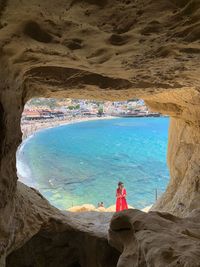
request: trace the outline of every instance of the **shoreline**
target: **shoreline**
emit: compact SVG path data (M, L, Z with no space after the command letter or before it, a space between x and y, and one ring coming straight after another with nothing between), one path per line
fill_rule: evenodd
M72 117L65 119L57 119L53 121L54 120L33 121L29 124L24 123L26 124L21 123L22 141L20 145L18 147L16 154L16 158L20 157L19 156L20 151L29 139L34 137L35 134L45 130L62 126L67 125L84 122L90 121L105 120L116 119L119 117L113 116L104 116L100 117L96 116L94 117ZM25 183L26 178L21 174L17 171L18 180L29 186L32 186ZM35 189L39 190L38 188Z
M43 131L47 129L54 128L66 125L90 121L105 120L116 119L122 117L111 116L107 116L99 117L95 116L95 117L73 117L62 119L50 120L34 121L30 121L30 123L22 123L21 126L21 130L23 134L22 138L22 142L18 148L17 154L18 154L20 149L21 149L28 139L32 138L37 133L41 131ZM104 212L115 212L115 205L112 205L106 208L102 207L98 208L91 204L81 204L83 205L76 206L70 207L72 208L67 208L66 211L75 212L93 211ZM145 207L140 209L141 211L148 212L153 205L149 205ZM24 177L18 173L18 177L19 181L25 183L25 177ZM134 209L136 209L135 208L131 206L128 208ZM36 189L39 190L39 188Z
M57 127L77 123L91 121L100 120L115 119L119 117L113 116L108 116L100 117L96 116L94 117L79 117L63 119L50 120L46 121L45 120L41 121L32 121L29 123L21 123L22 139L22 143L24 143L24 141L36 133L40 132L39 131ZM22 145L21 143L20 147Z
M22 143L27 139L36 133L42 130L48 129L61 126L77 123L90 121L101 120L113 119L122 118L144 118L148 117L148 118L152 117L156 118L159 117L163 117L161 116L143 116L145 115L139 116L117 116L105 115L107 116L97 117L99 116L89 117L91 116L85 117L71 117L63 119L58 119L57 117L54 121L54 119L46 120L36 120L30 121L27 123L21 122L22 139Z

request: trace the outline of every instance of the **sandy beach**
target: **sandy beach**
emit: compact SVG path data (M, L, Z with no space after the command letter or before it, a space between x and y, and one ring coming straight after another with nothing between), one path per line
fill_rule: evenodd
M100 117L94 116L96 117L83 116L85 117L72 117L61 119L58 118L49 120L31 121L22 122L21 124L21 128L23 135L23 144L29 137L35 133L48 128L59 127L57 126L67 125L75 123L97 120L114 119L118 117L110 116L104 116ZM94 205L90 204L85 204L78 206L74 206L66 210L74 213L75 212L98 211L99 212L115 212L115 204L112 205L108 207L95 207ZM148 212L152 206L153 205L151 205L141 209L141 210L145 212ZM24 182L24 178L20 177L20 181ZM129 209L134 209L134 207L129 205Z
M76 116L78 117L70 117L62 119L57 118L55 119L42 120L24 121L21 122L21 129L23 134L22 139L23 141L36 132L49 128L76 123L87 121L97 120L114 119L118 117L110 116L104 116L100 117L96 116L86 116L82 117Z

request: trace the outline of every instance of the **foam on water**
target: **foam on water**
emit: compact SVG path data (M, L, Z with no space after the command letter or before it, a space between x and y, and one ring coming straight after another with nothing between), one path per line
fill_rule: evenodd
M37 133L20 147L17 154L17 166L18 172L24 182L39 189L49 200L53 204L59 208L65 209L74 205L78 205L86 203L91 203L95 205L102 200L106 206L111 205L115 202L115 191L117 182L120 180L124 181L128 194L128 203L138 208L142 208L153 203L155 199L155 189L157 188L160 195L165 190L169 177L166 162L167 134L168 128L168 118L121 118L119 119L92 121L79 123L48 129Z

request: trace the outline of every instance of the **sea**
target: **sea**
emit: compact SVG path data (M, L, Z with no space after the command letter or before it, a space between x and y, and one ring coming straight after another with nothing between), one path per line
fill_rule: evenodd
M165 190L169 180L169 173L166 161L169 119L165 117L150 118L144 117L142 118L120 118L80 122L39 131L24 141L18 149L17 154L17 171L21 181L28 185L37 189L48 199L50 203L60 209L67 209L73 206L80 205L88 203L97 206L97 202L104 202L104 206L107 207L115 203L115 193L118 181L122 181L127 191L127 198L128 204L136 208L141 209L154 203L157 197L160 197Z

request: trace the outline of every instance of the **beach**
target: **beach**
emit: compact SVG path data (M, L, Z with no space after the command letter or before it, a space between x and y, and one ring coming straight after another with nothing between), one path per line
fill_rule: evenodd
M75 117L69 117L61 119L62 118L57 118L45 120L41 120L23 121L21 123L22 139L23 141L32 135L40 130L65 125L87 121L100 120L113 119L118 117L110 116L100 116L102 117L96 116L77 116Z
M74 118L70 120L60 120L42 123L33 121L29 125L25 125L27 140L25 137L17 156L18 160L18 173L21 181L28 185L36 188L55 206L60 209L65 210L88 203L96 207L98 202L103 201L106 209L115 203L115 188L118 180L123 180L128 191L128 203L132 206L138 209L142 209L154 203L155 199L155 188L159 189L159 196L164 190L168 179L168 175L165 163L165 151L167 136L166 131L168 123L168 118L124 118L102 117L91 117L89 118ZM159 147L156 145L159 137ZM58 127L58 126L66 125L66 127ZM99 190L106 187L106 190Z

